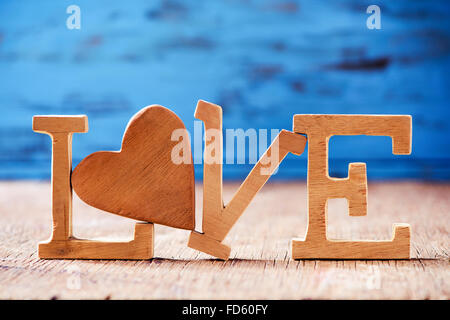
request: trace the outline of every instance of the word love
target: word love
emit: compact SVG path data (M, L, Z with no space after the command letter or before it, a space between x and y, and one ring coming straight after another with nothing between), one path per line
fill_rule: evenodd
M288 153L302 154L308 139L308 170L307 181L308 203L308 228L305 238L292 240L292 258L297 259L402 259L410 257L410 226L396 223L393 227L393 239L384 241L352 241L327 239L327 200L334 198L347 198L349 205L349 215L354 216L367 215L367 186L366 165L362 163L350 163L348 178L333 178L328 175L328 141L332 135L376 135L392 137L394 154L411 154L411 116L402 115L293 115L293 131L281 130L267 149L260 157L229 203L224 205L222 191L222 161L223 157L222 110L220 106L199 100L194 116L203 122L205 132L204 143L202 232L195 231L195 181L190 141L185 126L175 113L164 107L155 105L144 108L131 118L123 137L121 150L96 152L84 158L72 173L71 158L72 133L88 132L87 116L34 116L33 129L37 132L49 134L52 139L52 193L53 233L49 241L39 244L39 257L53 259L149 259L153 257L154 223L192 231L187 246L224 260L229 259L231 248L222 242L258 192L277 169ZM137 220L134 238L127 242L112 241L108 242L74 238L72 230L72 195L73 189L85 203L104 211ZM174 139L174 132L178 133L178 138Z

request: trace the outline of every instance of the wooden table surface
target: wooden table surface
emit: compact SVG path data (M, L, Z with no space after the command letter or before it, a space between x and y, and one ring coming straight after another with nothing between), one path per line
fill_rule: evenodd
M411 260L369 261L302 260L296 261L290 258L290 241L292 237L303 236L306 229L306 186L304 182L269 183L259 193L225 240L232 248L231 259L226 262L215 260L186 246L189 232L155 225L155 259L148 261L39 260L36 251L37 243L49 237L51 227L50 184L46 182L0 182L0 299L85 299L317 299L450 299L449 241L450 227L450 185L411 182L369 183L369 212L367 217L348 217L345 200L332 200L329 209L329 236L337 238L366 239L391 239L391 225L396 222L410 223L412 230ZM74 232L79 237L92 237L126 238L132 236L133 221L90 208L75 197L74 204ZM235 182L224 185L224 201L228 201L238 186ZM201 185L197 189L197 217L201 210Z

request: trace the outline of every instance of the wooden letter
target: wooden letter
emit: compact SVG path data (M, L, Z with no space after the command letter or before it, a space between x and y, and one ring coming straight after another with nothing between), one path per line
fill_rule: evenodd
M222 152L223 148L222 133L222 110L220 106L199 100L194 117L204 122L205 130L205 142L203 186L203 234L193 231L190 236L188 246L216 257L220 259L227 260L230 254L230 247L222 243L228 233L254 197L267 181L281 162L289 152L299 155L303 152L306 142L305 136L284 130L280 132L268 149L255 165L226 207L223 203L222 192ZM214 149L221 155L215 155L215 159L220 159L219 163L208 158L212 154L206 151L212 143L216 144ZM278 152L278 157L271 157L272 152ZM276 158L276 164L271 162ZM219 136L219 141L214 140Z
M40 258L51 259L149 259L153 257L153 224L139 223L135 225L135 238L128 242L107 242L77 239L72 235L72 189L71 184L72 134L78 132L88 132L87 116L33 116L33 131L50 135L52 142L52 198L53 230L51 238L46 242L40 243L38 249Z
M305 239L292 239L292 255L294 259L406 259L410 257L410 227L405 224L394 224L393 229L393 239L389 241L359 241L331 240L327 238L327 200L331 198L347 198L349 205L349 215L354 216L367 215L367 184L365 163L350 163L348 177L343 179L329 177L328 162L328 148L329 138L333 135L364 135L391 136L393 140L393 154L411 154L411 116L357 115L294 115L293 132L306 134L308 138L308 175L307 179L308 199L308 227Z

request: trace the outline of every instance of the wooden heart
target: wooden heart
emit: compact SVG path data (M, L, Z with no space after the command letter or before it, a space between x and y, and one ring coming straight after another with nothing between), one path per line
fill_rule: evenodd
M78 196L86 203L99 209L122 216L177 228L193 230L195 225L194 171L189 139L184 139L184 152L189 152L190 164L177 164L172 161L172 149L180 142L171 140L173 131L177 129L185 130L185 126L175 113L161 106L154 105L145 108L132 117L124 133L121 150L113 152L102 151L93 153L82 160L72 173L71 180L73 188Z

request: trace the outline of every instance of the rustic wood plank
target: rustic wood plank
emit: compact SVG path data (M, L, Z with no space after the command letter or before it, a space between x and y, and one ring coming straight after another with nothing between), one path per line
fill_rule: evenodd
M349 217L345 201L334 200L329 207L329 235L336 238L363 239L389 239L392 222L405 222L411 225L411 260L366 261L362 260L337 261L333 260L291 260L290 241L292 237L303 236L306 229L306 183L293 183L270 182L260 191L225 240L233 247L229 261L218 261L187 247L189 231L155 225L155 259L150 261L39 260L37 256L37 243L49 237L52 225L50 196L51 186L46 182L5 182L0 182L0 298L64 299L73 298L116 299L123 298L150 299L165 298L218 299L222 298L245 299L298 299L321 298L354 299L450 299L449 239L450 227L450 185L412 182L369 183L369 207L367 217ZM75 235L88 238L103 237L132 237L134 221L113 215L101 213L83 203L75 196L73 214ZM240 183L225 183L224 188L224 201L228 202ZM197 212L201 212L201 185L197 185Z

